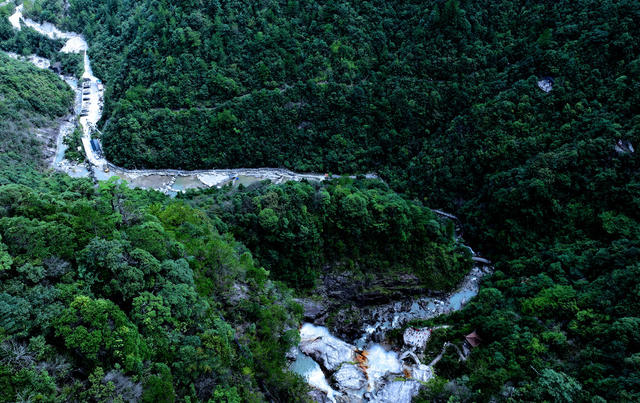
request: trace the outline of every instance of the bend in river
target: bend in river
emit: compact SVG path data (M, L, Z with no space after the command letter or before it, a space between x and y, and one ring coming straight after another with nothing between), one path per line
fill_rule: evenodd
M80 84L73 77L63 77L76 92L80 102L76 103L75 114L83 130L82 143L88 163L80 165L64 159L64 149L63 138L73 130L73 125L62 125L57 143L56 156L52 163L52 168L65 172L74 177L86 177L91 176L98 180L103 181L116 176L128 182L129 186L157 190L172 195L195 188L219 187L228 184L240 184L247 185L267 179L275 183L281 183L292 180L297 181L303 180L322 181L329 178L329 174L307 173L297 173L286 169L274 168L244 168L197 170L191 171L167 169L148 169L134 170L121 168L109 162L96 147L92 146L92 134L98 131L96 125L101 119L104 100L104 87L100 79L93 75L88 52L89 46L81 34L61 31L52 24L47 22L39 23L23 16L22 3L9 18L15 29L20 29L23 24L50 38L68 40L59 52L72 53L84 53L84 73ZM32 56L29 60L41 68L47 68L50 64L48 60ZM366 178L377 178L376 174L366 174Z
M302 376L314 389L318 400L343 401L410 402L424 383L434 377L433 367L439 358L434 359L430 364L423 364L415 353L426 344L433 329L407 329L404 336L405 345L396 351L373 341L382 339L388 330L395 329L414 319L427 319L461 309L468 300L477 294L479 281L492 270L486 266L476 266L465 278L458 289L444 298L425 297L376 306L370 318L377 318L362 327L360 337L348 343L334 336L324 327L306 323L301 327L301 343L289 356L292 360L291 369ZM221 186L229 183L246 185L266 179L278 184L290 180L324 181L329 175L310 173L302 174L279 168L247 168L186 171L176 170L129 170L111 164L92 143L92 134L98 132L96 125L102 118L104 90L101 80L93 75L86 41L81 34L60 31L51 23L39 23L22 16L23 5L19 5L9 19L15 29L20 29L23 24L50 38L67 40L60 52L84 53L84 73L81 80L66 76L61 77L77 92L74 115L61 125L57 141L57 148L52 163L53 168L75 177L93 177L98 180L105 180L117 176L127 181L131 187L154 189L173 195L188 189ZM64 159L64 137L74 130L76 118L82 127L82 142L87 162L80 165ZM41 68L49 68L50 62L46 59L33 55L26 59ZM456 348L463 360L465 354L456 346L447 342L442 351L451 346ZM449 214L435 210L437 214L456 219ZM488 263L488 261L475 257L477 263ZM378 178L373 174L367 174L367 178ZM15 54L8 53L10 57L21 58Z

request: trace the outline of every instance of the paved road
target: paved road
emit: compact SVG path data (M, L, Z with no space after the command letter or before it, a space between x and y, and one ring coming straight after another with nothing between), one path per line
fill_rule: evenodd
M83 129L82 144L90 167L87 173L99 180L106 180L116 175L128 181L132 187L150 188L173 194L192 188L218 186L238 180L248 182L267 179L277 183L293 180L297 181L304 180L322 181L328 178L328 174L314 173L299 173L279 168L246 168L185 171L168 169L162 170L130 170L115 166L94 150L91 146L91 137L95 127L102 117L102 110L104 91L99 88L100 79L94 76L91 67L91 63L87 53L89 47L83 36L77 33L61 31L51 23L39 23L23 17L23 5L19 5L9 19L16 30L21 28L21 23L52 39L68 39L61 51L67 53L82 53L84 57L84 72L82 80L89 83L88 89L73 88L77 91L83 91L82 108L88 112L78 120ZM77 166L68 161L57 161L55 168L69 173L78 171ZM374 174L366 174L370 178L379 178Z

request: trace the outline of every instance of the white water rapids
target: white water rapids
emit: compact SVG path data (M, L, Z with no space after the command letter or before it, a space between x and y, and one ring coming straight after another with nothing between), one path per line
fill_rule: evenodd
M341 402L364 401L408 403L424 383L434 377L432 367L419 362L411 349L405 348L404 354L372 341L371 334L397 328L414 319L426 319L461 309L468 300L477 294L479 279L489 271L476 267L465 279L459 288L445 299L420 298L402 306L389 305L379 307L380 321L366 325L360 338L349 343L332 336L326 328L307 323L301 327L301 341L290 368L304 378L310 386L323 393L328 400ZM290 180L300 181L304 179L318 181L326 180L327 175L310 173L304 174L276 168L247 168L188 171L172 170L129 170L113 165L91 147L91 139L102 116L104 89L100 80L93 75L86 41L81 34L60 31L53 24L36 22L22 16L23 5L19 5L9 19L14 28L20 30L23 24L50 38L67 40L60 52L84 53L84 73L80 84L75 77L62 77L76 92L75 116L61 125L52 167L75 177L94 177L100 181L116 176L128 182L129 186L158 190L171 195L193 188L220 186L230 183L246 185L266 179L278 184ZM76 164L64 158L65 146L62 139L73 131L76 117L83 130L82 143L88 164ZM34 55L25 58L9 53L11 57L25 59L44 69L49 68L50 61ZM89 84L83 91L82 84L85 80ZM368 178L377 178L372 174L367 174Z
M433 362L428 365L422 363L416 354L418 345L427 343L433 329L418 329L410 328L405 333L405 345L395 349L371 340L371 334L376 333L384 335L386 331L404 326L411 320L428 319L462 309L469 300L478 294L480 280L493 270L487 266L475 266L463 280L457 289L443 298L427 297L418 298L410 301L389 303L375 308L378 321L364 325L359 338L348 343L332 335L327 328L309 323L304 323L300 331L301 340L298 349L290 355L293 359L290 369L303 377L309 385L322 392L326 399L333 402L357 402L361 401L407 403L418 393L423 384L434 377Z

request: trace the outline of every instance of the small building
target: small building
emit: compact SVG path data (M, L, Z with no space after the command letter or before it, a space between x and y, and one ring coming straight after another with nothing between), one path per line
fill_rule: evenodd
M96 153L101 155L102 154L102 150L100 145L99 140L95 139L91 139L90 143L92 148Z
M465 336L465 340L470 346L475 348L476 347L480 344L482 340L481 339L477 334L475 330L473 332Z

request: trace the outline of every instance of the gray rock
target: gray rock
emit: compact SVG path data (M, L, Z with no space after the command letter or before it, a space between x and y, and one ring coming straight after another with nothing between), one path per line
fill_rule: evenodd
M298 349L296 346L292 346L285 355L286 359L292 361L294 361L296 358L298 354Z
M314 339L301 341L299 347L303 353L311 357L328 371L332 372L338 369L342 363L355 361L355 347L332 336L326 335Z
M304 319L310 321L314 321L325 313L328 308L321 302L308 299L300 299L295 301L299 303L303 306L303 311Z
M422 364L418 364L411 369L411 375L413 379L423 382L426 382L433 378L434 376L433 368L427 365Z
M403 339L405 346L412 347L420 351L424 350L429 339L431 335L431 329L427 328L413 328L411 327L406 329L403 335Z
M333 375L333 380L337 388L342 391L350 389L351 390L359 390L367 384L367 380L364 373L357 365L348 363L350 364L343 364Z
M322 403L331 402L328 398L326 393L316 389L311 389L313 390L309 391L308 396L313 402Z
M228 296L228 302L233 305L238 304L239 302L248 298L248 287L244 284L242 284L237 282L233 284L233 285Z
M370 401L380 403L410 403L412 399L418 392L421 386L420 382L413 380L408 380L404 381L394 381L387 384L372 397Z

